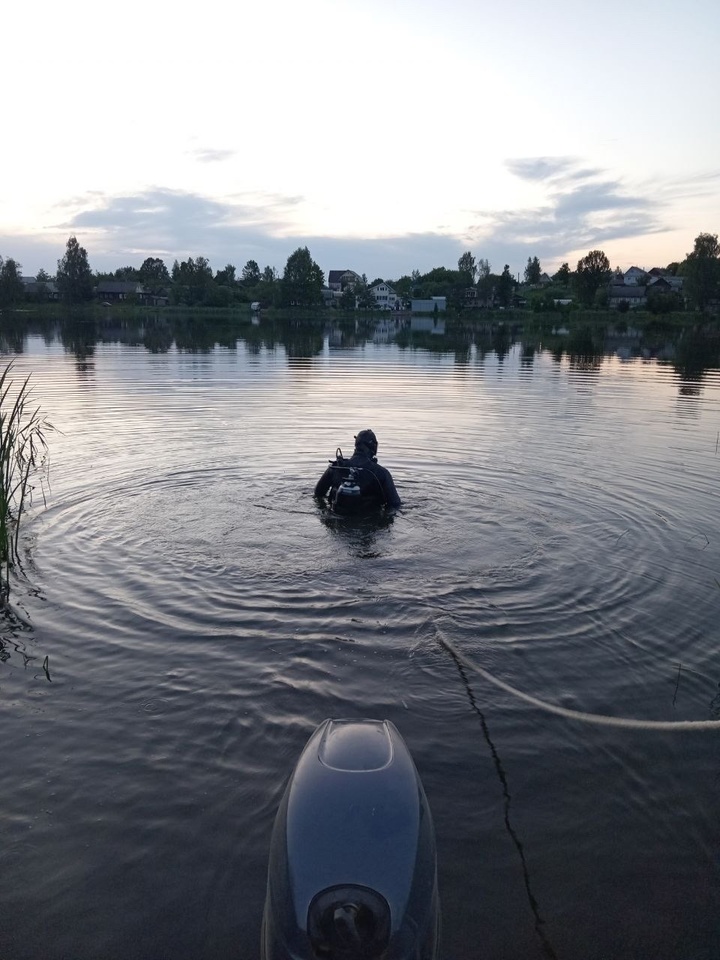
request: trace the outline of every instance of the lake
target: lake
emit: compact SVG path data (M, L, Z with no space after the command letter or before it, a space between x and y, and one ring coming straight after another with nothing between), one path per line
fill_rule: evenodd
M326 717L375 717L395 722L414 756L436 823L445 959L714 960L720 955L720 367L717 335L552 330L534 334L419 318L399 323L209 323L198 318L120 322L110 310L104 322L1 324L0 341L19 378L31 372L35 397L52 422L49 474L22 529L22 568L12 580L12 614L1 623L0 728L3 734L0 955L5 960L187 960L258 957L270 831L285 783L310 733ZM385 523L336 521L313 502L312 487L338 446L350 454L355 432L368 426L379 435L379 461L392 471L404 508Z

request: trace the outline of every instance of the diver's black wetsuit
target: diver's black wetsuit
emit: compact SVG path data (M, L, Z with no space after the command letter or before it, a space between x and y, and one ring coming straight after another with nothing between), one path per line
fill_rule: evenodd
M329 465L316 485L314 493L315 497L323 498L329 495L332 499L336 490L348 476L348 469L343 470L342 466L355 468L357 483L359 484L363 501L366 505L384 506L395 509L401 507L401 501L396 489L390 472L365 452L356 451L352 457L339 459Z

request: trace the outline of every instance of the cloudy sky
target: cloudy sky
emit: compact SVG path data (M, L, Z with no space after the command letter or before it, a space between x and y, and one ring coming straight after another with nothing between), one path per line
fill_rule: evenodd
M140 0L103 4L82 0L31 2L4 10L0 77L5 95L0 201L0 255L19 259L27 276L41 267L53 273L70 234L86 247L93 270L106 270L158 256L168 262L202 254L216 269L253 260L282 270L290 252L306 244L323 270L347 268L388 279L438 266L455 267L463 250L518 273L532 255L551 271L599 246L618 267L663 265L686 256L698 232L720 233L720 125L718 121L720 10L719 0L556 0L544 4L522 0L257 0L246 2Z

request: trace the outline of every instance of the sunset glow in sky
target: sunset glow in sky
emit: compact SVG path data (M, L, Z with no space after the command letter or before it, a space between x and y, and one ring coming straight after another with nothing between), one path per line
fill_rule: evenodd
M388 279L435 266L455 267L463 250L520 274L531 255L549 272L599 246L615 266L663 266L688 254L698 232L720 233L720 126L715 113L720 80L720 4L715 0L557 0L552 4L473 0L268 0L253 5L129 0L116 6L73 0L65 6L41 0L31 6L13 5L5 11L0 76L7 98L0 198L0 255L20 261L26 276L42 267L53 274L71 233L87 248L92 270L109 270L158 255L167 262L205 255L216 270L231 262L239 271L249 258L281 270L293 249L306 244L323 270L347 268Z

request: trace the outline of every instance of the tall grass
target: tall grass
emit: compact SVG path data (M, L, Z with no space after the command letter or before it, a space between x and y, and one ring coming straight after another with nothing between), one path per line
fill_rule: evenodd
M10 570L18 561L18 547L21 519L25 510L32 500L33 482L44 472L48 448L45 434L53 428L31 399L30 375L18 386L12 377L13 364L11 361L0 375L0 606L7 604L10 588Z

